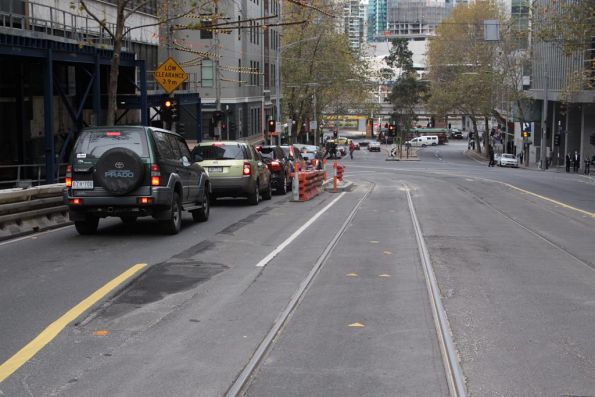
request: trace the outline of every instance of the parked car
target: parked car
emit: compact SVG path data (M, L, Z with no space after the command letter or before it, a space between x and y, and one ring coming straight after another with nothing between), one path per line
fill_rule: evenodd
M217 141L213 142L200 142L193 150L193 155L203 158L202 165L208 171L212 187L212 200L222 197L247 197L250 204L257 205L261 197L266 200L271 199L272 194L271 173L262 160L260 155L252 145L239 141Z
M370 142L368 146L368 151L373 152L371 151L375 151L380 152L381 151L381 147L379 142Z
M291 189L291 173L292 165L284 151L280 146L260 146L258 149L265 163L268 167L271 173L272 185L277 193L286 194L289 189Z
M511 154L501 154L496 161L498 166L504 167L507 166L518 168L518 160L515 155Z
M152 216L159 221L164 232L170 234L177 234L181 228L181 210L191 211L194 221L206 221L209 216L209 196L211 189L211 182L205 169L197 162L192 161L192 155L183 137L175 133L157 128L137 126L116 126L84 129L80 134L74 146L70 164L67 168L65 184L64 199L69 208L70 217L79 233L84 235L96 233L100 217L120 217L124 223L130 223L143 216Z
M368 147L368 146L370 142L367 140L361 140L363 141L359 141L358 145L361 147Z

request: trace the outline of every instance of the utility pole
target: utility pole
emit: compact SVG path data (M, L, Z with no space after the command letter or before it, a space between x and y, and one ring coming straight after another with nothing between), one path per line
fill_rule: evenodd
M546 72L545 77L545 86L544 95L543 108L541 122L541 130L540 157L540 168L545 171L546 169L546 161L545 157L546 151L546 138L547 126L548 100L549 78L548 74Z
M319 141L318 134L318 129L317 108L317 98L316 91L314 91L313 98L313 117L315 126L314 133L314 146L318 146Z
M215 92L216 96L215 103L215 111L221 111L221 94L220 67L220 43L218 30L214 29L213 33L215 41L215 55L214 66ZM214 129L214 133L216 137L219 137L219 139L224 139L221 135L221 120L217 120ZM214 0L214 21L217 25L219 17L218 0Z
M275 73L276 81L276 120L282 124L281 107L281 93L280 60L281 46L279 40L277 40L276 56L276 75ZM278 22L281 26L283 16L282 9L283 1L279 1L279 11ZM281 131L276 131L278 132L277 143L279 145L281 145Z

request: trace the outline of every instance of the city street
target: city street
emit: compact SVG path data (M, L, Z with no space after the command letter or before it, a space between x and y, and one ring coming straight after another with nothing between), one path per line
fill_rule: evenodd
M70 226L0 243L0 341L0 396L236 396L267 397L290 396L595 396L595 179L561 171L489 167L466 153L467 141L452 141L446 145L420 149L417 161L386 161L386 147L379 153L363 149L341 160L351 187L340 193L326 192L307 202L290 202L291 193L253 206L240 199L220 199L212 209L208 223L194 223L186 212L180 234L164 237L149 217L129 226L115 219L101 220L97 235L81 236ZM146 264L130 277L108 285L137 264ZM85 306L86 299L99 289L105 294ZM458 381L464 383L465 393L454 394ZM438 288L431 292L434 275ZM69 321L64 313L77 313Z

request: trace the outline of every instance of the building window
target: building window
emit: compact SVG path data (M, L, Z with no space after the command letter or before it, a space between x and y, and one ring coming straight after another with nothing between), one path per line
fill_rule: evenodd
M213 37L213 33L210 27L212 25L212 21L206 20L202 20L202 24L204 28L200 30L200 39L212 39Z
M213 87L213 61L211 60L206 59L202 61L201 68L201 79L202 87Z

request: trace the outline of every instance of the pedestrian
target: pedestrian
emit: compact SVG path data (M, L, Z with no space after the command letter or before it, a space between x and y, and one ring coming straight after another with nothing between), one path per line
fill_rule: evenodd
M520 151L519 156L520 165L524 165L523 160L524 155L523 151Z
M353 153L355 150L355 145L351 139L349 142L349 148L350 158L353 159Z
M488 151L489 161L488 165L489 167L493 167L495 163L494 151L493 150L492 146L489 146Z
M576 149L573 156L573 170L575 173L578 172L578 171L580 167L580 155L578 151Z
M566 170L567 174L570 170L570 166L571 160L569 153L567 153L565 157L565 162Z

